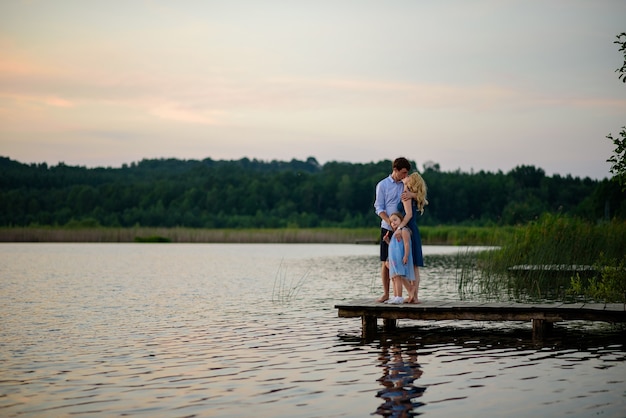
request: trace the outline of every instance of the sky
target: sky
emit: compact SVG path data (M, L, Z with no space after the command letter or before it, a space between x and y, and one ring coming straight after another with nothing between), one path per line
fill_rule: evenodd
M615 73L625 60L615 41L619 33L626 32L626 1L622 0L196 0L0 0L0 155L25 163L69 164L90 167L116 167L152 158L236 160L246 157L265 161L315 158L322 164L331 161L370 163L405 156L421 170L424 164L437 163L443 171L508 171L520 165L532 165L554 175L603 179L611 176L609 159L615 147L606 135L618 136L626 121L626 86Z

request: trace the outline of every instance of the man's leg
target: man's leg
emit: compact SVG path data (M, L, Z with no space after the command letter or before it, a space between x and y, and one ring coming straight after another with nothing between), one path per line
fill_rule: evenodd
M388 256L388 244L385 242L384 237L389 231L381 227L380 238L380 249L381 271L381 278L383 289L383 296L376 300L380 303L387 301L389 299L390 287L390 283L389 270L387 262Z
M383 261L382 263L381 261L381 277L383 289L383 296L378 299L377 302L381 302L381 303L386 301L389 299L390 283L389 270L386 264L387 263Z

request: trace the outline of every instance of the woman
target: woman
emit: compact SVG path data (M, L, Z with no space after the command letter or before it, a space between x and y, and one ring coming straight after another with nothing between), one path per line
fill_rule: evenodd
M419 267L424 267L421 238L417 224L416 213L424 214L424 207L429 204L426 198L427 194L427 187L425 182L419 173L415 172L406 177L402 180L404 184L404 191L402 195L402 200L398 205L398 211L404 215L403 219L397 229L407 226L410 230L412 235L412 251L415 274L415 279L413 291L406 301L408 303L419 303L418 298L419 278Z

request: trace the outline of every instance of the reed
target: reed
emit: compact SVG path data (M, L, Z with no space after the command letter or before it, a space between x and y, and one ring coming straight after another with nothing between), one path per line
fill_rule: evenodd
M310 268L297 280L288 278L287 271L281 260L274 282L272 293L272 302L276 302L283 303L288 302L295 298L305 283L311 270Z
M330 228L308 229L289 228L279 229L208 229L177 227L172 228L150 227L113 228L96 227L76 228L54 227L6 227L0 229L0 242L161 242L184 243L353 243L363 241L373 241L378 235L377 229L352 229Z
M578 274L571 278L571 284L567 293L585 301L612 303L622 303L626 305L626 255L621 259L605 259L595 264L597 274L591 277L585 276Z
M0 227L0 242L161 242L184 243L348 243L375 244L379 242L379 228L322 228L238 229L212 229L177 227L172 228L152 227L141 227L117 228L90 226L84 227L78 226L70 227L31 226L27 227ZM512 228L451 226L424 226L420 228L423 245L499 245L513 230Z
M494 227L462 226L447 226L430 226L420 227L420 233L423 243L427 245L475 245L484 246L501 245L515 231L515 227Z
M602 279L602 270L608 266L618 277L611 276L612 283L621 283L621 286L612 286L618 293L609 298L605 291L605 301L623 297L618 291L626 280L624 269L617 268L626 256L626 222L616 220L594 224L570 217L555 215L544 215L538 220L516 230L499 249L481 252L475 255L473 261L467 261L459 284L461 294L479 294L494 298L505 298L519 300L566 300L580 296L580 291L590 284ZM575 276L580 278L578 292L572 291Z

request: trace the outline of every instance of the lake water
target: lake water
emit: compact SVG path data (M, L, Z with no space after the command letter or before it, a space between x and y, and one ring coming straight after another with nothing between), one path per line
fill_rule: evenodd
M338 318L335 303L356 298L377 298L380 294L378 247L373 245L161 244L0 244L0 417L100 417L123 416L170 417L361 417L376 416L477 417L526 416L559 417L626 417L626 345L624 327L600 323L557 324L554 336L544 341L532 341L530 323L507 323L398 321L399 330L371 341L362 340L359 318ZM420 299L457 300L453 260L460 247L426 247Z

